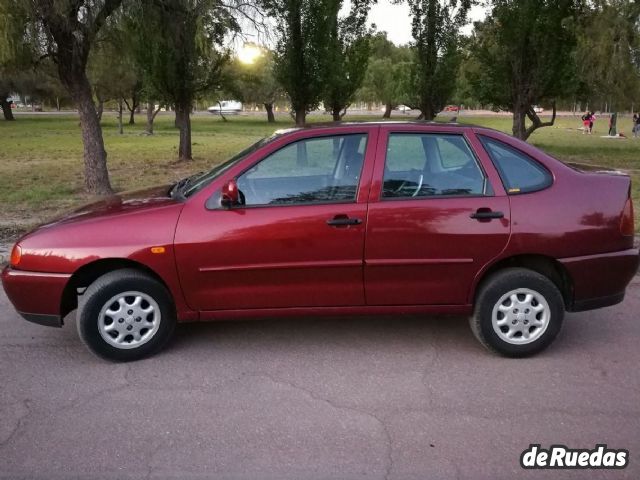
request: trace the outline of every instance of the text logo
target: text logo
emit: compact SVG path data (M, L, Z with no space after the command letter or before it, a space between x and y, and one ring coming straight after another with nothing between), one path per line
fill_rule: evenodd
M532 444L521 454L520 461L521 467L527 469L622 469L627 467L629 460L629 454L628 450L622 449L616 450L607 448L607 444L597 444L595 449L572 449L562 445L551 445L548 450L541 448L540 444Z

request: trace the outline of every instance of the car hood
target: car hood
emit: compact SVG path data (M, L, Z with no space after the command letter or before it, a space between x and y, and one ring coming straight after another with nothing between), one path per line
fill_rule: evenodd
M150 246L170 247L173 243L176 224L184 203L169 196L169 185L164 185L147 189L114 195L86 205L41 226L28 233L18 241L22 250L22 259L19 267L24 270L63 273L72 273L85 264L103 258L125 258L144 262L150 260L145 257ZM153 260L158 262L167 261L162 258Z
M133 191L128 191L106 197L97 201L89 203L64 214L38 227L43 228L93 219L101 217L108 217L154 209L165 206L179 203L179 201L170 197L169 192L172 185L166 184Z

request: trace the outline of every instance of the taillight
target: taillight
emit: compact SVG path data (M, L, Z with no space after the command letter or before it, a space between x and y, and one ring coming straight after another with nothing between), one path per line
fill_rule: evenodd
M626 202L623 210L620 222L620 231L622 235L626 236L630 236L634 235L634 216L633 205L631 197L629 197Z
M10 258L10 262L11 266L17 266L20 262L22 254L22 251L20 246L16 244L13 248L11 254Z

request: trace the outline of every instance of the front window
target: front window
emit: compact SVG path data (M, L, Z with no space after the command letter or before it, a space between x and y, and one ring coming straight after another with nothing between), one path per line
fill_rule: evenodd
M388 140L382 197L387 199L398 198L418 198L444 196L468 196L485 194L486 178L471 150L463 136L458 134L439 134L391 133Z
M274 140L279 135L272 135L274 136L264 138L253 144L207 172L197 175L189 179L184 179L189 181L183 185L182 195L187 198L196 193L210 183L221 174L229 169L234 165L261 147Z
M273 153L241 175L237 180L239 190L245 206L276 205L327 202L351 202L355 201L365 153L367 134L350 134L306 139L291 143Z

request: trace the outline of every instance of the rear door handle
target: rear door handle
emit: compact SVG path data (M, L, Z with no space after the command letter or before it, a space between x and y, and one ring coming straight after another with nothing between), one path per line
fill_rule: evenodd
M470 219L471 218L479 220L484 220L499 219L504 218L504 213L500 211L493 211L489 209L481 208L475 212L470 215Z
M332 219L326 221L327 225L335 227L355 225L358 225L362 223L362 220L358 218L350 218L345 215L337 215Z

